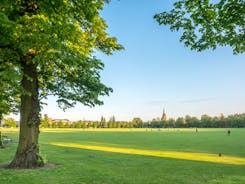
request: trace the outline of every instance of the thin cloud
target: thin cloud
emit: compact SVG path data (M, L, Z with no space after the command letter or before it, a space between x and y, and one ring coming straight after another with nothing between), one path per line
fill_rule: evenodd
M196 103L207 102L216 100L213 98L201 98L199 99L195 99L185 100L181 100L177 102L179 103Z
M147 104L150 105L162 105L169 102L170 101L164 100L155 100L151 101L148 101Z

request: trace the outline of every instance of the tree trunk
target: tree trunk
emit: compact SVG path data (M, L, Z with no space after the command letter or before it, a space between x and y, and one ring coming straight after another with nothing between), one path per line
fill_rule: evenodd
M4 145L2 141L2 135L0 130L0 149L4 148ZM0 126L1 128L2 117L1 113L0 116Z
M0 149L4 148L3 142L2 141L1 130L0 132Z
M23 62L22 66L23 72L23 77L21 83L25 93L21 95L20 118L20 126L19 143L16 154L13 160L8 166L8 168L29 168L40 167L44 165L43 160L39 154L39 147L38 143L40 119L39 115L40 111L40 105L38 97L38 87L37 68L35 64L31 63Z

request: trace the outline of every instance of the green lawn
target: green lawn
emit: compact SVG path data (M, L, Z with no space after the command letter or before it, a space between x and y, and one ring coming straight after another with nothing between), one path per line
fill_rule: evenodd
M19 184L40 184L38 183L49 184L68 184L72 183L85 184L143 184L145 183L154 184L245 184L245 129L231 129L231 136L226 135L226 129L200 129L196 134L195 129L185 129L171 130L165 129L160 131L156 130L151 131L144 129L140 131L135 129L123 131L119 130L112 131L70 130L60 129L56 131L48 130L43 130L40 135L41 153L48 162L55 164L55 167L30 170L12 170L0 169L0 184L10 184L14 183ZM188 160L179 158L177 159L165 157L153 156L149 156L142 154L110 152L106 148L122 148L125 150L149 150L153 152L159 151L164 153L168 151L176 153L200 153L211 154L213 158L217 155L217 163L206 160L202 161ZM0 151L0 165L7 164L13 157L17 144L8 145L6 149ZM223 157L228 156L241 159L241 164L232 164L234 163L226 164L218 161ZM17 132L12 130L8 130L2 133L17 141ZM87 149L76 147L66 147L66 144L85 145L93 147ZM98 151L96 147L102 147L106 151ZM65 146L56 146L52 143L59 143ZM217 154L222 154L221 158Z

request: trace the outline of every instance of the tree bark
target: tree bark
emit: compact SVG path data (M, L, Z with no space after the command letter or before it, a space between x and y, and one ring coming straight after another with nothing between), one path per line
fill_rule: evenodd
M8 166L8 168L31 168L40 167L44 165L43 160L39 153L39 146L38 144L39 132L40 116L39 118L40 108L40 104L38 96L38 88L37 67L33 62L28 63L26 61L22 63L23 76L21 84L25 92L21 95L20 118L20 127L19 142L16 154L13 160Z
M0 130L0 149L4 148L4 145L2 141L2 135ZM3 118L1 114L0 115L0 127L2 127L1 125L2 121L2 117Z
M1 130L0 133L0 149L3 149L4 147L4 143L3 145Z
M0 132L0 149L3 149L4 147L2 140L1 131Z

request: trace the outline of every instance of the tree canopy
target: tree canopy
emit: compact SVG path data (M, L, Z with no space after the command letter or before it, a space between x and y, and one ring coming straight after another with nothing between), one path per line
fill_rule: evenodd
M1 23L0 27L1 35L0 44L1 52L5 54L0 58L2 63L10 62L16 66L21 68L21 61L26 60L36 65L38 76L40 98L49 95L53 95L57 96L59 105L65 108L73 106L78 101L86 105L94 106L94 105L103 103L98 99L98 95L108 95L111 89L100 83L99 71L103 69L103 63L93 55L96 49L111 55L113 50L118 50L123 47L116 42L115 37L109 37L105 30L107 27L105 21L99 16L99 12L103 7L103 0L93 1L83 1L79 0L69 1L64 1L60 0L54 1L43 1L21 0L17 1L5 0L0 4L0 19Z
M201 51L209 48L214 49L218 46L230 46L233 50L233 54L244 53L245 51L245 5L244 0L221 0L217 1L203 0L180 0L174 3L174 8L168 12L163 12L155 15L154 17L160 25L169 25L171 31L177 31L182 30L182 36L180 37L180 41L185 43L184 44L194 50Z

